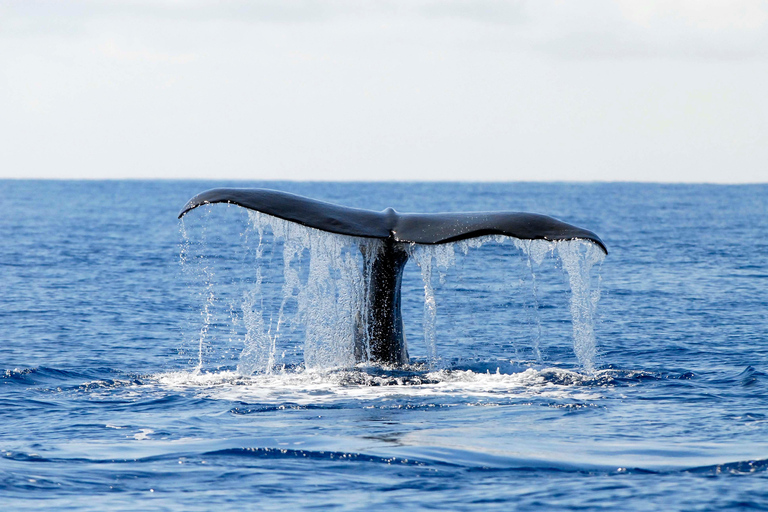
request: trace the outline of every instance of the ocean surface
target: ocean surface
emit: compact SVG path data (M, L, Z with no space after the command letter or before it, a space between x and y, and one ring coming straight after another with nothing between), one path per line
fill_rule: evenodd
M480 184L113 181L106 182L0 181L0 497L3 510L387 510L395 506L416 510L766 510L768 502L768 186L528 183ZM415 247L403 278L403 316L412 364L398 369L350 362L348 340L339 334L350 326L358 255L354 243L311 232L300 235L236 206L203 206L177 221L178 211L192 195L216 186L268 187L355 207L413 212L512 210L545 213L598 233L610 252L604 259L585 242L524 244L494 239L440 249Z

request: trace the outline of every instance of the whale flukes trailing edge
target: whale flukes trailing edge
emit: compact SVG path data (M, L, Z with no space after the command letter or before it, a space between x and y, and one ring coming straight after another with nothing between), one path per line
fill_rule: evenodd
M403 330L400 306L400 288L403 269L408 258L404 244L441 244L487 235L504 235L520 239L539 239L554 241L581 239L595 243L607 254L607 248L595 233L566 223L548 216L530 213L500 211L492 212L440 213L399 213L390 208L380 212L342 206L275 190L219 188L203 192L189 200L179 214L179 219L193 209L206 204L223 203L233 204L292 222L324 231L349 236L380 239L384 242L377 251L363 251L366 273L365 292L368 297L368 316L366 324L366 340L358 340L356 348L357 359L392 364L404 364L408 362L407 348Z

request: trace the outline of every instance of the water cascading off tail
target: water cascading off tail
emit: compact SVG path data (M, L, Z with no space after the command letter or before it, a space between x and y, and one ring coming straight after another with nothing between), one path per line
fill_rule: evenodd
M399 213L390 208L378 212L346 207L278 191L265 189L213 189L194 196L180 212L179 218L199 206L216 203L236 204L251 211L251 220L259 234L259 248L255 251L257 266L252 289L245 293L243 302L246 348L241 354L239 368L241 373L272 372L276 365L276 353L285 319L304 326L303 365L307 368L349 367L362 361L400 366L409 362L401 311L401 290L403 270L408 259L414 259L421 269L424 288L424 336L430 367L439 365L436 337L437 304L432 278L433 267L441 274L454 263L456 244L465 252L486 240L519 239L517 246L526 254L531 275L534 311L538 314L537 280L534 265L546 253L557 255L569 277L575 353L586 370L594 368L594 307L600 292L591 288L589 269L608 252L599 237L592 232L544 215L510 211L452 213ZM275 243L281 240L284 267L282 300L276 320L270 315L268 322L263 305L262 244L265 228L271 229ZM210 319L204 314L204 325L200 332L200 367ZM305 277L300 277L296 264L306 253L309 259ZM535 352L540 360L540 322L537 315ZM294 303L297 307L292 320L287 305ZM213 274L205 271L207 285L213 282ZM548 250L538 246L539 240L546 240ZM592 245L582 250L572 248L580 244ZM216 302L212 293L205 307Z
M433 267L440 271L440 282L444 283L446 271L456 263L456 250L464 255L487 244L505 244L511 241L526 259L526 265L530 273L534 335L533 340L533 350L537 360L541 361L541 322L538 311L537 271L547 257L555 257L567 276L570 287L569 305L573 332L573 348L580 365L587 371L594 371L597 348L594 327L600 294L600 279L599 272L594 280L590 270L596 265L600 266L606 255L596 244L582 240L549 241L543 240L523 240L500 235L493 235L463 240L449 244L431 245L411 244L408 252L420 268L424 285L424 338L428 353L430 366L434 368L439 365L438 345L436 339L437 304L432 279ZM507 273L512 272L512 268L506 268ZM506 293L513 293L509 288Z
M364 284L370 280L371 267L365 255L381 250L382 240L338 235L310 228L257 212L249 211L251 238L255 239L253 280L243 293L239 306L245 331L242 351L237 364L239 374L272 373L282 367L281 340L297 334L296 325L302 325L304 367L312 369L349 368L361 362L370 362L371 348L367 325L371 304ZM546 257L557 258L570 283L570 309L573 326L573 348L580 364L588 371L593 370L596 351L594 319L599 293L590 276L590 270L604 258L603 253L591 243L578 240L553 242L538 240L521 240L499 235L493 235L437 245L407 244L404 248L420 270L424 293L422 330L425 350L430 369L441 367L437 329L438 305L435 289L435 272L443 284L447 270L456 264L457 254L464 255L487 244L513 244L521 253L530 272L530 282L534 316L534 349L539 351L541 325L537 314L536 273ZM282 298L276 311L269 311L264 302L264 271L282 255ZM200 262L206 269L200 275L206 278L206 293L211 294L210 265ZM211 301L206 299L204 306L207 313ZM265 247L271 244L269 254L265 258ZM201 341L199 359L203 358L203 345Z
M271 372L275 369L276 355L282 326L289 320L304 324L304 364L306 368L331 368L352 366L357 362L355 352L356 342L365 342L364 321L368 307L364 292L364 273L361 246L373 251L381 242L327 233L256 212L248 211L252 228L259 234L259 246L255 253L257 279L252 289L246 292L243 304L243 318L246 329L245 346L237 368L240 373ZM265 313L257 299L261 293L264 237L267 230L271 229L273 244L282 244L283 296L276 321L265 321ZM308 253L309 261L306 281L300 278L300 266L304 253ZM296 318L286 319L286 306L289 301L297 302Z

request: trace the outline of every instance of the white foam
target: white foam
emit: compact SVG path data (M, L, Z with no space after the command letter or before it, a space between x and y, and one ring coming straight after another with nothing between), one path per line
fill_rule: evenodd
M150 435L154 433L154 430L150 429L140 429L139 433L134 434L133 437L136 440L146 440L150 439Z
M196 389L200 397L236 401L253 401L264 404L283 403L287 401L300 405L328 403L351 399L367 401L396 396L409 396L425 398L460 398L463 403L470 403L482 398L508 399L513 398L541 398L588 400L599 398L594 389L581 385L588 377L579 373L555 368L537 369L530 368L520 373L477 373L470 370L440 370L414 374L409 377L398 374L371 375L359 370L331 371L309 370L245 376L231 371L209 373L193 372L170 372L150 377L161 386L172 389Z

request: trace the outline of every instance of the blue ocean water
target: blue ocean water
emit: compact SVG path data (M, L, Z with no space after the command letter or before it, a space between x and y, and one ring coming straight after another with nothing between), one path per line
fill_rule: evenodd
M768 510L768 186L527 183L498 184L131 182L0 181L0 402L0 489L5 509L120 510L358 509L405 504L411 509L628 510ZM594 323L597 353L584 364L574 349L569 276L554 252L537 265L512 245L489 243L462 253L448 269L435 268L435 355L424 337L424 284L419 266L409 262L403 282L403 313L413 365L400 370L374 367L303 369L303 328L288 321L277 342L272 372L252 371L246 342L253 309L263 311L262 320L277 329L284 271L280 244L258 241L258 231L245 210L220 204L194 211L180 224L175 215L190 196L213 186L265 186L355 207L409 211L519 210L545 213L599 233L611 252L587 280L600 298ZM257 268L263 277L255 300ZM285 317L297 317L288 302Z

